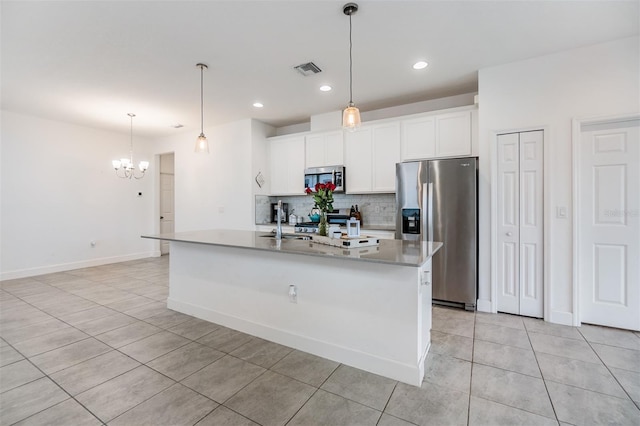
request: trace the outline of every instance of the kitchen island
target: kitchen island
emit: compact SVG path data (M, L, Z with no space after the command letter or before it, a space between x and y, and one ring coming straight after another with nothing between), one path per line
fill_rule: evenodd
M268 340L407 383L420 386L424 375L424 360L430 344L431 312L431 259L443 243L393 240L380 240L379 246L347 250L304 240L291 239L275 240L270 234L262 232L226 230L209 230L155 235L142 237L171 241L169 308Z

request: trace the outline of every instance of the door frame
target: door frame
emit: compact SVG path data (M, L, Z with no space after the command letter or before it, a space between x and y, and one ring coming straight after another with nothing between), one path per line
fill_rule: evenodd
M550 147L552 143L552 134L548 126L541 125L514 129L494 130L490 131L491 184L491 248L490 252L491 260L490 270L491 276L491 288L490 292L492 313L498 313L497 299L498 243L497 227L498 213L498 195L497 191L498 185L498 136L502 134L538 131L543 131L543 250L543 321L551 321L551 311L550 269L551 248L549 244L551 233L551 214L550 167Z
M156 199L154 204L153 213L154 214L153 221L154 227L156 230L156 234L161 234L161 202L162 198L161 191L161 157L163 155L170 154L174 154L174 171L175 169L175 159L176 151L168 151L155 154L155 161L157 166L153 175L154 184ZM162 241L156 239L155 245L157 256L158 257L162 256L161 251L161 247ZM174 172L174 201L175 199L175 170ZM174 205L174 217L175 215L175 203ZM175 225L175 216L174 218L174 227Z
M580 193L579 175L580 159L580 148L583 142L581 129L583 125L610 123L620 121L640 119L640 113L629 113L613 115L580 117L572 119L572 190L573 194L572 201L572 277L573 319L573 326L581 326L580 311L579 259L579 216L578 212Z

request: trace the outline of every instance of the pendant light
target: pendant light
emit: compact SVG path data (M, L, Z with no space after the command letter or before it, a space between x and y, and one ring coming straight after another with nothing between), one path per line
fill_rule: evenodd
M202 63L198 63L196 66L200 68L201 74L201 132L197 139L195 147L195 153L209 153L209 146L208 141L203 131L203 73L204 69L208 69L208 66Z
M360 126L361 122L359 109L354 105L352 93L353 92L352 75L352 27L351 16L357 12L359 6L355 3L346 3L343 8L343 13L349 17L349 76L350 98L347 108L344 109L343 114L343 121L342 126L346 129L352 131Z
M136 176L136 170L133 161L133 118L136 114L130 113L126 114L130 117L130 154L129 158L123 158L120 160L113 160L112 163L118 177L132 179L130 178L140 179L144 177L145 173L149 166L149 161L140 161L138 167L140 174Z

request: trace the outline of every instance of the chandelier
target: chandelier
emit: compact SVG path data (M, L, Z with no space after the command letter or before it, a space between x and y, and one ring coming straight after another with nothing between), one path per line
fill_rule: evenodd
M132 113L127 113L131 120L130 131L130 153L129 158L123 158L119 160L113 160L112 163L118 177L132 179L130 178L140 179L144 177L145 173L149 166L149 161L139 161L138 168L141 174L138 174L133 161L133 118L136 115Z

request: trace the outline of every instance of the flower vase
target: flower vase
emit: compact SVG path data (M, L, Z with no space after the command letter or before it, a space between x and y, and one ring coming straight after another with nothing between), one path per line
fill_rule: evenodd
M325 211L321 211L320 214L320 218L318 230L318 234L322 236L327 236L327 216Z

